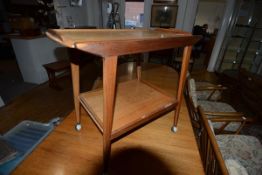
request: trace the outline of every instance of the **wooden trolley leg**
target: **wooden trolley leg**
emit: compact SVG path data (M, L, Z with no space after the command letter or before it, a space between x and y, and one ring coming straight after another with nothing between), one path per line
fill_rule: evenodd
M113 120L114 111L115 95L116 78L117 64L117 56L113 56L111 57L107 57L103 59L103 90L104 96L103 117L103 158L104 168L103 172L106 173L108 172L109 161L111 149L111 136Z
M142 54L137 54L138 57L136 61L136 69L137 73L136 71L137 75L137 78L140 82L141 78L141 60Z
M174 122L173 126L171 130L174 132L178 131L177 130L177 126L180 110L182 101L184 85L185 85L186 76L188 68L188 66L192 49L192 46L186 46L184 49L183 53L183 57L181 69L180 75L178 88L177 95L178 104L177 104L174 116Z
M79 72L79 65L75 63L73 63L71 62L72 81L73 87L74 104L75 108L76 119L77 123L76 126L76 130L81 130L81 125L80 108L79 95L80 91L80 87Z

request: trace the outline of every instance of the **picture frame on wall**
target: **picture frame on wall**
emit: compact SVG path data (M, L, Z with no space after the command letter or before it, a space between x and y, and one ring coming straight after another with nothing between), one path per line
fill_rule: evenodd
M150 26L152 27L169 28L174 28L176 24L176 20L177 16L178 6L176 5L171 5L157 4L153 4L151 10L151 19Z
M177 0L154 0L154 3L161 3L172 4L176 4L177 2Z

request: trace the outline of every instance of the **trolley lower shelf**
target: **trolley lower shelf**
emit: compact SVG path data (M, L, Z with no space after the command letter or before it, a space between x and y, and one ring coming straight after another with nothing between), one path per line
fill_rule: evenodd
M111 137L113 139L136 127L152 120L156 118L160 115L166 112L173 110L177 103L174 97L169 96L142 82L137 80L126 81L117 85L116 91L115 106L114 112L113 125ZM80 102L96 124L103 134L103 89L97 90L80 94Z

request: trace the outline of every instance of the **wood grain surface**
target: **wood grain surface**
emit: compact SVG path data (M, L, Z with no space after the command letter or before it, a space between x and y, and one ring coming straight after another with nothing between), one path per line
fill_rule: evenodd
M143 29L120 29L116 30L104 29L72 29L74 30L66 29L49 29L46 34L49 38L67 47L79 49L83 51L104 57L117 56L121 55L139 53L157 50L179 47L182 47L195 44L201 37L193 34L184 32L174 29L155 29L151 30Z

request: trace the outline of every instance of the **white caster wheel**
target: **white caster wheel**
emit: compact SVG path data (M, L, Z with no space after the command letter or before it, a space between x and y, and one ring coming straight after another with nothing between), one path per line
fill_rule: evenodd
M75 125L75 129L78 131L82 130L81 129L81 125L82 124L78 123Z
M175 133L176 133L178 129L177 128L176 126L173 126L171 129L172 132Z

